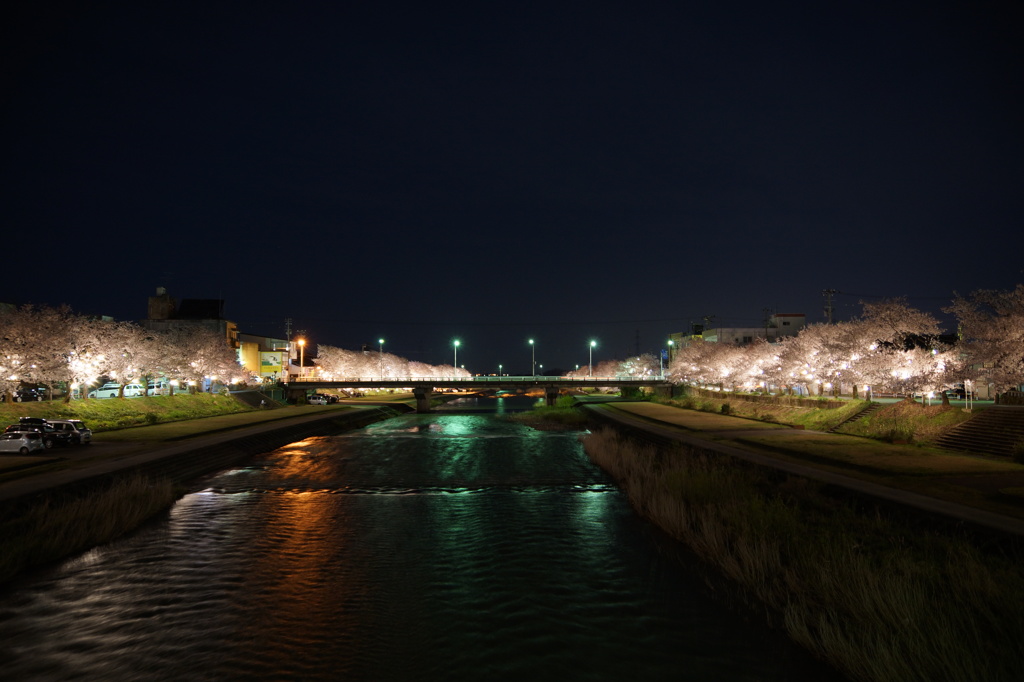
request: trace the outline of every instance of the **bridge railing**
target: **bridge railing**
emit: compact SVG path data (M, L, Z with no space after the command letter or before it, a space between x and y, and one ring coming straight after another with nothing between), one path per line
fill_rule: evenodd
M383 382L391 383L460 382L468 384L514 382L585 382L599 384L603 381L626 382L664 381L664 377L655 375L643 376L622 375L618 376L557 377L545 376L512 376L495 376L453 377L449 376L423 377L333 377L293 377L284 383L320 383L336 381L376 384Z

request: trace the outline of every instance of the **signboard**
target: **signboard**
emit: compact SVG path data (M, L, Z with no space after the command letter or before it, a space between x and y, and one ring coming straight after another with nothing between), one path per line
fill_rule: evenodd
M260 376L267 377L278 377L282 376L284 351L260 351Z

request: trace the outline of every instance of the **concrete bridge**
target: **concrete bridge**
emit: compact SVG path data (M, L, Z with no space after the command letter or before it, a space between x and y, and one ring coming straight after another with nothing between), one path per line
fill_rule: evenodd
M293 377L287 382L281 382L289 399L299 399L309 391L334 388L378 389L383 388L412 389L416 400L417 412L429 412L430 395L438 388L454 388L469 392L527 389L542 389L548 405L553 405L560 392L575 388L613 387L628 388L652 387L656 389L667 389L671 384L662 376L633 377L629 376L597 376L577 378L536 376L475 376L471 377L402 377L331 379L320 377Z

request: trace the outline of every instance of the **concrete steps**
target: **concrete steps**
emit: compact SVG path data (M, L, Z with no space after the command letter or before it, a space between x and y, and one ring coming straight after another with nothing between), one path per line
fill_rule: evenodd
M986 408L935 441L940 447L999 456L1012 457L1015 443L1024 442L1024 406L1008 406L999 405Z
M866 408L855 414L826 431L830 433L836 432L840 427L857 421L873 413L882 407L882 403L872 402Z

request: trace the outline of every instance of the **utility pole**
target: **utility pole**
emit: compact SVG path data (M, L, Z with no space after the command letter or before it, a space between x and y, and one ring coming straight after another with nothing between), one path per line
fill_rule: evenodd
M838 291L834 289L825 289L821 292L826 299L826 303L824 310L828 324L832 324L833 316L833 309L832 298Z
M767 308L763 308L764 315L765 339L767 342L768 338L768 332L771 314L772 314L772 309L765 307Z

